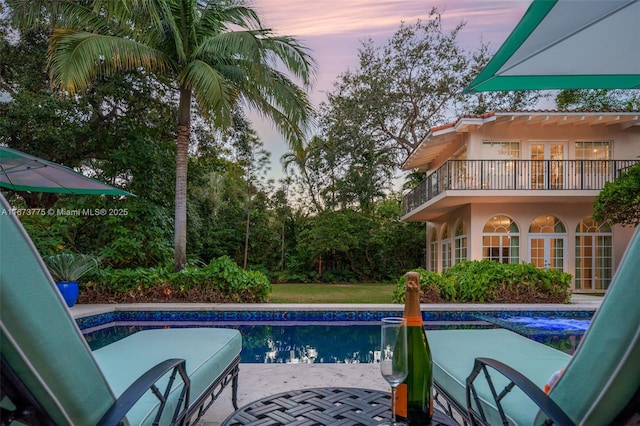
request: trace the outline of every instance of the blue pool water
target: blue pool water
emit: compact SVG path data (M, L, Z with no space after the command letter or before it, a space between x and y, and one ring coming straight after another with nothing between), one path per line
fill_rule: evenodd
M232 314L225 315L225 319L207 320L193 319L202 313L182 313L174 314L145 313L142 317L137 313L117 313L115 318L110 317L101 319L89 318L80 325L90 346L94 350L142 329L176 327L197 327L201 326L234 328L240 331L243 337L243 348L240 362L249 363L368 363L374 361L374 351L378 350L380 335L379 316L399 316L400 312L360 313L356 316L376 317L365 320L344 320L342 312L329 321L325 312L323 321L294 320L300 316L291 312L283 319L257 320L239 320ZM527 315L511 315L507 313L485 313L442 315L438 313L434 319L424 312L426 329L470 328L493 328L500 327L510 329L537 341L573 354L589 322L591 313L573 313L578 317L530 315L527 311Z
M254 324L231 325L223 323L211 324L186 323L160 324L139 324L133 324L112 326L84 334L92 350L96 349L138 331L151 328L211 326L237 329L241 332L243 339L243 349L241 355L241 362L248 363L369 363L374 361L374 352L380 349L380 325L376 323L349 323L339 324L332 323ZM467 324L441 325L429 328L495 328L490 324Z
M590 324L590 319L584 319L558 318L538 317L525 317L515 316L507 318L503 320L514 324L534 329L553 331L586 331Z

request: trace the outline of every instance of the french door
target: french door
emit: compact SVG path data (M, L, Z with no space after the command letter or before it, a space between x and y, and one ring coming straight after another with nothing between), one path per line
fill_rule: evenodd
M531 162L531 189L563 189L565 184L564 167L565 154L567 150L566 143L560 142L539 142L532 144L530 148Z
M567 237L558 235L535 235L529 237L529 248L530 262L539 269L555 269L560 271L564 271L565 255L567 244Z

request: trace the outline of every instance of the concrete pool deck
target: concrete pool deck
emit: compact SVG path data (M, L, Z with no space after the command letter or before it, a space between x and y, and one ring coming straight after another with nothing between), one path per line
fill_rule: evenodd
M265 364L242 363L240 367L238 401L240 407L261 398L278 393L296 389L333 386L354 387L388 390L389 386L380 374L378 364ZM185 304L92 305L76 305L70 309L73 316L77 318L121 310L253 310L279 310L395 310L402 311L403 306L398 304L378 305L334 305L238 304ZM570 304L563 305L559 304L450 304L422 305L422 311L468 311L533 310L563 311L572 310L597 310L604 298L597 296L573 294ZM201 420L198 425L207 426L220 425L223 420L233 412L230 389L226 389Z

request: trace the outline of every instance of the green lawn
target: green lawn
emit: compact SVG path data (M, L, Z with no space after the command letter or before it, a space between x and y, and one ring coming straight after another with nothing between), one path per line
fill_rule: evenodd
M395 284L384 284L377 283L373 284L272 284L272 292L269 298L269 303L335 303L346 304L350 303L359 304L369 304L392 303L392 298Z

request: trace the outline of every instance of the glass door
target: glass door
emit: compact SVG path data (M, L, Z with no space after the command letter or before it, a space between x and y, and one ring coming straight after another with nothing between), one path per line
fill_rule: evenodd
M530 244L529 243L530 262L539 269L555 269L563 272L564 264L564 258L565 248L567 245L567 238L563 236L540 235L538 236L532 236L529 238Z
M531 189L563 189L565 181L564 174L564 164L566 148L566 143L548 142L536 143L531 145Z

